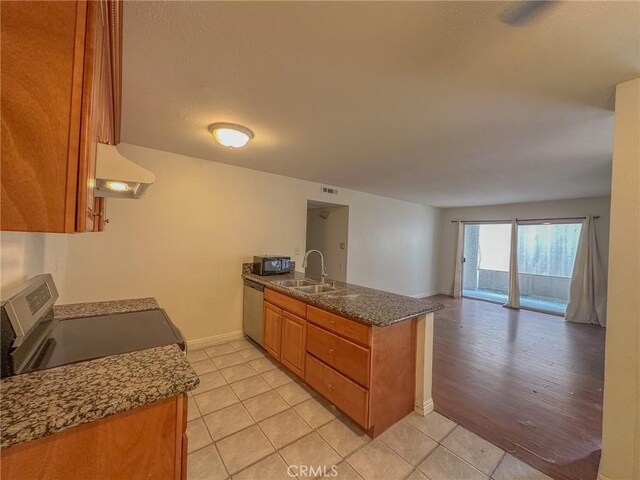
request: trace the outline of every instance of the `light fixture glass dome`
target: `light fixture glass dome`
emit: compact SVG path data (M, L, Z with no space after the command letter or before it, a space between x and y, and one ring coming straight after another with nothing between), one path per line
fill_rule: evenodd
M239 148L245 146L254 136L252 131L245 127L240 125L228 123L214 123L209 126L209 130L219 144L232 148Z

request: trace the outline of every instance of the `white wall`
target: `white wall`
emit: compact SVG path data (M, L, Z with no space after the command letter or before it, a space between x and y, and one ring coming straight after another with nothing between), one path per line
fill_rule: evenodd
M327 208L309 208L307 214L306 243L306 250L315 249L319 250L323 253L325 266L330 280L347 281L348 253L349 207L343 206ZM318 254L313 254L309 258L306 272L314 276L320 276L321 263ZM324 219L321 214L329 216ZM343 243L345 248L340 248Z
M611 237L607 313L607 330L605 352L605 368L602 453L599 474L601 480L623 480L640 478L640 243L640 78L616 86L616 97L612 175L611 218Z
M55 282L61 295L65 293L65 275L67 256L67 234L54 234L11 232L1 232L0 237L0 295L3 299L5 293L35 275L42 273L52 273Z
M448 294L452 293L455 256L455 249L457 230L456 224L450 222L453 220L503 220L517 218L537 218L566 217L592 215L600 215L599 219L595 221L597 238L605 269L607 268L609 239L609 217L610 197L592 197L590 198L525 203L472 207L441 209L438 239L438 247L439 255L437 269L438 289L441 293Z
M319 184L131 145L124 144L119 147L122 153L155 173L157 180L142 199L136 201L109 199L106 211L110 220L106 233L69 235L66 291L61 301L66 303L150 296L156 297L188 339L199 339L240 330L242 313L241 263L252 260L253 255L268 253L289 255L295 259L300 270L305 247L307 200L335 202L350 207L348 278L350 282L409 295L419 295L435 291L434 232L438 215L438 209L343 189L336 195L323 194Z

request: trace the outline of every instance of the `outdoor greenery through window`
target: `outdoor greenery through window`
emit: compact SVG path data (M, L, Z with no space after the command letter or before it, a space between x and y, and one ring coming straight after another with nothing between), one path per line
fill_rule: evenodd
M571 277L582 225L577 223L569 224L552 224L518 225L518 269L520 274L544 275L567 278Z

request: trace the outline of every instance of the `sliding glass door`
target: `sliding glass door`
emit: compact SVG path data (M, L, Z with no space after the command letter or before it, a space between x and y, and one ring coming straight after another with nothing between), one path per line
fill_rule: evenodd
M582 225L581 223L557 223L546 222L534 224L519 224L518 229L518 266L521 307L561 314L565 314L568 301L570 282L577 251Z
M571 278L581 232L582 223L555 223L551 221L520 223L517 230L518 273L520 300L521 307L536 310L559 314L565 314L568 301ZM511 225L507 223L466 223L464 227L462 296L501 303L507 303L509 291L509 270L511 241Z
M471 224L467 223L464 227L463 296L502 303L507 302L509 281L509 266L511 225L504 223L493 223Z

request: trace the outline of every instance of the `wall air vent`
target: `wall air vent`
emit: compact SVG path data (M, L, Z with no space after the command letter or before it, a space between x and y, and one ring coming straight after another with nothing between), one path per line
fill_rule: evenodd
M322 192L324 193L335 194L333 195L338 194L338 190L336 188L324 186L322 188Z

